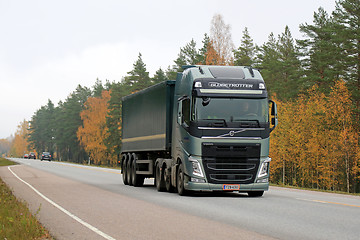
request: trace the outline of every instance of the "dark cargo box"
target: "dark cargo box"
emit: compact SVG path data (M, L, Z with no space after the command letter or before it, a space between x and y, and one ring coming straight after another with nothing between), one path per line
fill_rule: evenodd
M170 148L171 140L173 99L174 95L175 81L165 81L143 90L130 95L123 98L122 107L122 152L160 151L168 151Z

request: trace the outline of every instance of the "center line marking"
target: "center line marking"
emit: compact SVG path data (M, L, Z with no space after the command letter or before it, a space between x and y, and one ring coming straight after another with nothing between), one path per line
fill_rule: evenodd
M28 186L34 191L41 197L48 202L63 212L67 215L86 227L94 232L99 235L108 240L116 240L116 239L104 233L95 227L84 221L75 215L65 209L59 205L48 198L31 185L22 179L14 173L11 169L11 167L8 167L9 170L15 177Z

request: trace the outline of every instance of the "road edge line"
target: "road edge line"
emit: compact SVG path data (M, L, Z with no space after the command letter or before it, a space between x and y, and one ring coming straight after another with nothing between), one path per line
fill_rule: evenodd
M57 208L64 213L87 228L91 230L97 234L108 240L116 240L116 239L104 233L95 227L91 225L75 215L70 212L51 200L40 192L30 184L25 181L22 179L16 174L11 170L11 167L17 167L15 166L9 166L8 169L16 178L25 184L29 187L36 193L41 197L52 205Z

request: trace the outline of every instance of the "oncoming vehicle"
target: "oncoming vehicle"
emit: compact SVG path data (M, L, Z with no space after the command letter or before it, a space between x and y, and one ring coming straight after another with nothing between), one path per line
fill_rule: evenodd
M30 152L28 158L29 159L36 159L36 154L34 152Z
M46 160L51 161L52 159L51 154L48 152L43 152L41 156L41 161L44 160Z

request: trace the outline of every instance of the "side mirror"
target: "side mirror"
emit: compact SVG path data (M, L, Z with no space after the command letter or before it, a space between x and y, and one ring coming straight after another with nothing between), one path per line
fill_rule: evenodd
M275 102L271 100L269 100L269 104L271 104L271 125L272 125L274 126L270 128L270 132L272 132L278 124L277 110L277 106Z

